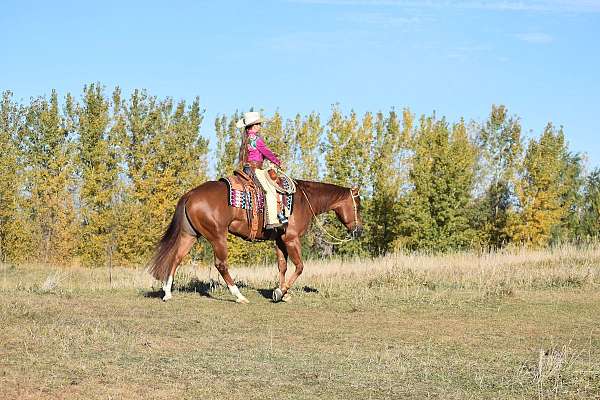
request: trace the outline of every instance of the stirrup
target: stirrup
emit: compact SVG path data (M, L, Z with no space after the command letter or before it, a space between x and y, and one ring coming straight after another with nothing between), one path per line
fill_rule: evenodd
M281 212L277 214L278 220L279 220L281 224L287 224L289 221L287 217Z

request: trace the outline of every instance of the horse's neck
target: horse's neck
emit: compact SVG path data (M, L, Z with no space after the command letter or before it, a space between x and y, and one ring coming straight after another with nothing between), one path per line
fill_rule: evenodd
M338 193L342 188L336 185L310 181L299 182L301 190L303 190L306 196L311 209L314 214L318 215L331 210L334 204L338 199L339 195Z

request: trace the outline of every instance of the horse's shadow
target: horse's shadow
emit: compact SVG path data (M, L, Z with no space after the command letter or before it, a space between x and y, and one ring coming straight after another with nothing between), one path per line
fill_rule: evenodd
M211 279L208 281L200 280L197 278L193 278L183 286L177 286L177 290L181 292L197 293L204 297L212 298L211 292L219 286L219 283Z
M144 292L143 295L146 298L157 298L162 299L162 298L164 295L164 291L161 289L157 290L155 290Z
M200 296L215 299L217 299L210 294L214 289L220 285L213 280L205 281L194 278L190 280L190 281L183 285L175 285L174 290L179 292L192 293L198 293ZM161 288L157 290L154 290L144 293L144 297L149 298L161 298L164 296L164 292Z
M258 293L266 299L272 299L273 295L273 289L256 289Z
M224 300L213 296L211 293L217 288L221 286L219 282L212 279L208 281L201 280L194 278L182 286L177 285L173 288L178 292L193 293L197 293L201 296L215 300ZM144 293L144 297L149 298L157 298L162 299L165 292L161 289L149 291ZM256 290L263 298L271 300L272 298L274 289L257 288ZM318 289L308 286L304 286L301 290L306 293L319 293ZM241 282L236 282L237 286L241 288L251 288L251 287Z
M272 299L274 289L257 289L257 292L265 298L268 299ZM315 288L307 286L303 286L302 290L304 293L319 293L319 290Z

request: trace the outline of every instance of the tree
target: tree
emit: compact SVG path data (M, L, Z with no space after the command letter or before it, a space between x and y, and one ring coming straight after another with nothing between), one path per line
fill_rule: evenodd
M24 178L21 151L19 147L18 135L24 123L24 108L16 104L12 99L12 93L8 91L3 93L0 103L0 174L1 178L0 183L0 262L21 262L27 260L31 241L28 231L28 223L24 208Z
M331 117L328 123L327 140L324 146L325 153L326 177L329 182L345 186L354 186L365 189L368 185L368 174L370 167L370 145L373 139L373 115L366 112L361 122L353 110L348 117L343 116L338 106L334 106Z
M78 150L78 168L82 181L80 193L80 203L82 222L80 251L83 263L90 266L101 266L106 265L115 247L114 238L114 231L116 227L116 210L119 191L118 179L120 170L117 138L110 122L115 120L109 113L110 105L103 92L103 88L98 84L93 84L84 87L82 103L76 110L76 124L79 135Z
M574 174L571 156L568 150L562 129L558 130L549 122L539 140L532 139L529 143L524 160L523 171L516 187L516 192L520 209L510 215L507 229L513 241L526 245L538 247L548 244L551 238L553 230L559 226L568 214L571 203Z
M510 238L507 232L508 215L515 195L514 190L516 178L516 173L521 161L522 150L521 137L521 126L517 117L508 117L508 110L503 106L493 105L489 118L483 126L477 132L476 142L480 151L480 172L481 196L478 200L478 220L475 224L480 232L482 244L495 248L501 247L508 242Z
M586 179L583 192L583 209L581 221L581 229L580 233L587 239L596 239L600 238L600 168L595 168Z
M217 177L224 177L232 174L237 165L239 150L241 143L241 135L236 128L236 123L240 118L237 111L229 118L224 115L216 118L215 123L215 134L217 139L216 160L217 158L216 173Z
M373 159L371 165L372 198L365 216L368 221L369 249L371 254L377 255L392 251L394 242L397 237L397 227L399 223L399 213L396 205L400 200L401 190L406 183L406 178L403 174L402 167L404 151L408 143L407 136L412 129L412 116L408 111L403 114L403 127L400 126L400 122L395 111L391 111L386 119L382 113L376 114L375 129L375 136L372 146Z
M25 189L29 196L28 202L34 246L34 253L39 261L46 263L67 263L75 257L78 226L74 204L74 198L76 189L74 171L74 151L72 129L67 118L61 115L56 91L52 91L50 99L39 98L34 100L27 109L25 124L20 135L28 169L26 173L27 184ZM68 94L65 101L67 110L72 109L73 100Z
M314 112L303 118L297 113L292 125L295 160L291 170L293 175L305 180L318 180L319 176L319 146L324 129L321 123L319 113Z
M284 128L283 118L278 111L264 123L260 134L271 149L285 165L289 164L293 155L293 132L291 126L291 122L287 121Z
M568 145L565 143L561 157L562 165L562 169L560 173L561 184L563 188L562 194L560 200L564 212L558 225L554 226L551 233L551 243L557 243L578 240L582 214L583 202L582 190L584 185L583 166L583 161L582 156L578 153L574 153L568 150Z
M445 120L436 120L435 116L423 117L413 139L414 154L411 159L409 176L412 188L406 197L402 214L401 229L405 246L410 249L425 249L437 251L466 248L472 244L474 232L469 225L467 209L471 199L475 162L475 148L469 141L463 120L450 128Z
M208 141L201 136L200 129L202 118L198 98L188 108L184 102L180 102L175 106L170 98L160 101L155 97L151 97L144 91L134 91L125 109L126 134L124 140L125 158L129 183L125 196L125 215L129 215L126 229L127 233L121 237L119 249L128 259L138 261L148 257L156 241L169 223L177 201L183 194L206 179Z
M331 117L328 123L327 140L324 144L325 162L326 167L325 180L332 183L348 187L357 187L368 193L372 190L369 185L369 174L371 162L371 145L373 138L373 117L371 113L366 113L361 122L353 110L347 118L340 111L338 106L334 106ZM341 254L357 254L364 250L363 243L367 237L363 237L360 241L354 241L339 245L334 250ZM345 228L340 226L330 214L327 219L327 225L332 227L333 234L339 238L346 237Z

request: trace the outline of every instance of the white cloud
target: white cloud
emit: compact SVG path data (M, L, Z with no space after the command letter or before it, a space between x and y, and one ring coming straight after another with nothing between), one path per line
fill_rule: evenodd
M421 1L409 0L290 0L298 3L332 5L347 6L397 6L411 8L451 8L478 9L498 11L531 11L554 12L595 13L600 13L600 0L492 0L488 1L478 0L425 0Z
M421 24L424 18L415 16L410 17L398 16L385 13L367 12L362 13L346 13L339 18L343 21L351 23L375 25L388 28L406 28Z
M536 44L547 44L553 42L554 38L550 35L540 32L530 32L528 33L520 33L515 35L518 39L529 43Z

